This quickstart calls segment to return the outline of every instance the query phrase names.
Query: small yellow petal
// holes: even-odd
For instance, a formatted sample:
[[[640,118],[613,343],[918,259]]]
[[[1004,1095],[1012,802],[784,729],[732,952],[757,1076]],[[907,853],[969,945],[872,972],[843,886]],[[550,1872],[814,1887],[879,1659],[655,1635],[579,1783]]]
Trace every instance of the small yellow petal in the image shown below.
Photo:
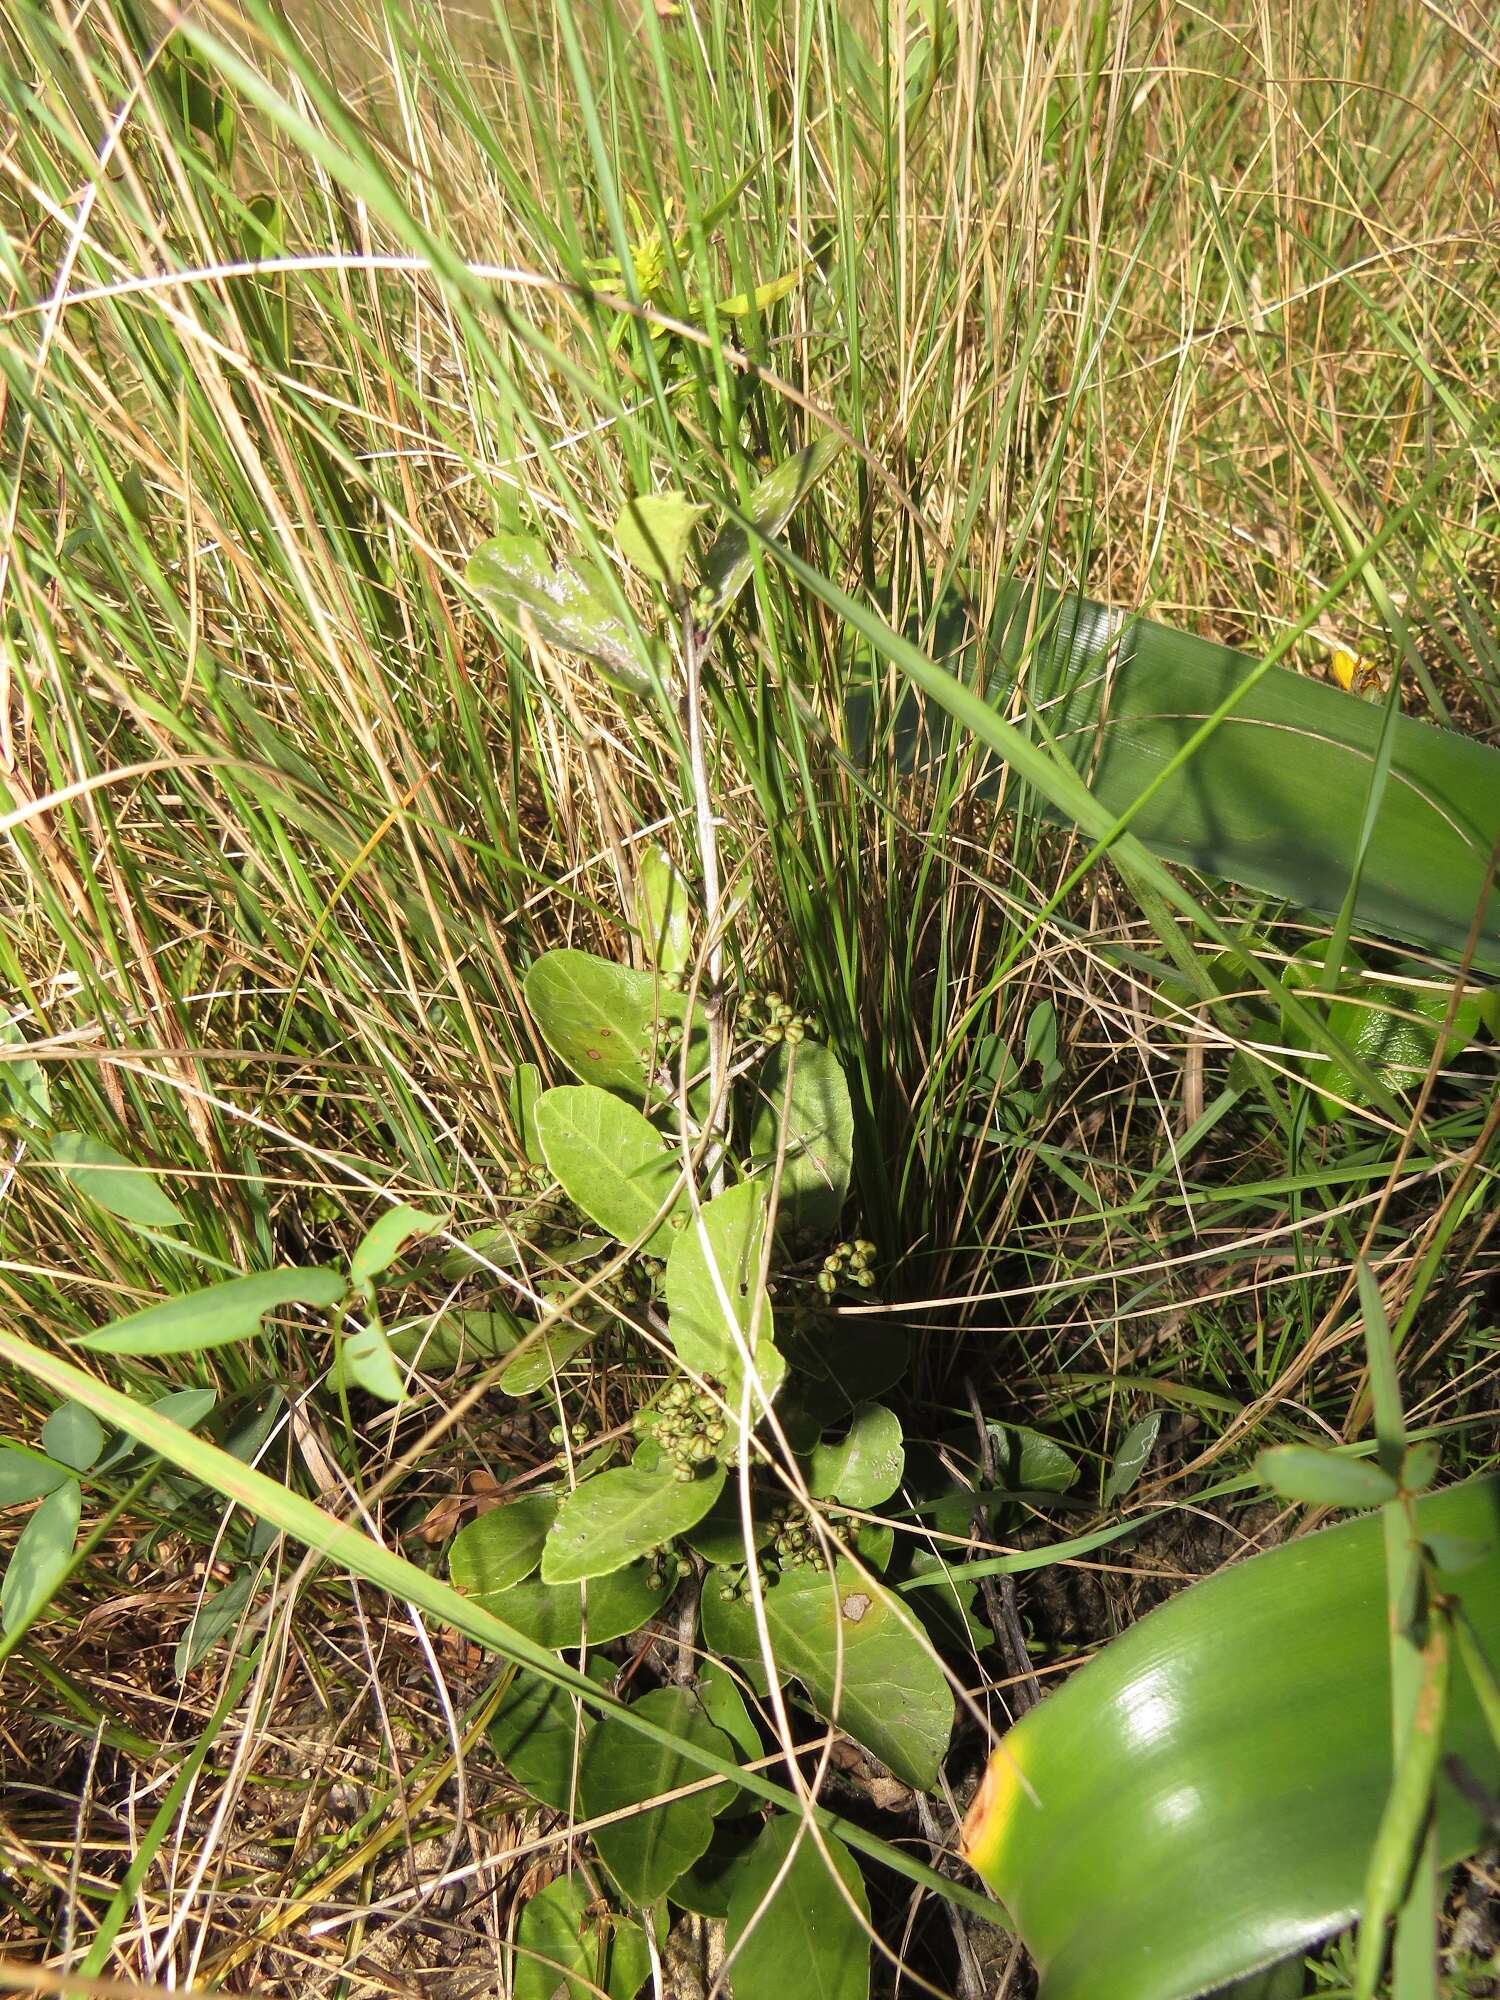
[[[1363,664],[1357,655],[1341,647],[1334,650],[1331,662],[1331,669],[1335,679],[1341,687],[1347,691],[1352,688],[1356,674]]]

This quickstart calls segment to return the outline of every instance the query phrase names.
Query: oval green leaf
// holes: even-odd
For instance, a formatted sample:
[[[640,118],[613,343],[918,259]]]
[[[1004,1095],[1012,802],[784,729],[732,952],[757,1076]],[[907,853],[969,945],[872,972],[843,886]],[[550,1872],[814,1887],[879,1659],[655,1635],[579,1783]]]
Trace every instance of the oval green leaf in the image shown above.
[[[7,1634],[21,1631],[43,1610],[69,1568],[81,1513],[81,1489],[75,1479],[68,1479],[42,1499],[19,1536],[0,1586],[0,1628]]]
[[[0,1446],[0,1509],[40,1498],[54,1491],[70,1480],[71,1474],[66,1467],[21,1446]]]
[[[683,493],[674,490],[641,497],[628,502],[614,523],[614,535],[621,555],[645,576],[673,591],[679,584],[696,526],[709,510],[705,504],[690,502]]]
[[[724,1485],[724,1466],[716,1464],[695,1479],[679,1480],[669,1471],[642,1471],[632,1465],[602,1472],[580,1485],[562,1501],[547,1537],[541,1561],[542,1580],[551,1585],[570,1584],[610,1575],[692,1527],[710,1510]]]
[[[1355,1458],[1317,1447],[1290,1444],[1268,1448],[1259,1454],[1255,1465],[1258,1476],[1281,1497],[1306,1504],[1353,1509],[1375,1508],[1396,1497],[1398,1485],[1374,1460]]]
[[[614,606],[602,582],[569,565],[555,566],[539,537],[510,532],[479,545],[467,564],[467,582],[505,621],[524,634],[528,625],[548,644],[592,659],[615,685],[636,696],[648,696],[654,687],[636,646],[633,631]]]
[[[639,1562],[585,1584],[551,1585],[534,1575],[504,1591],[477,1595],[474,1600],[535,1644],[557,1652],[580,1646],[586,1633],[589,1645],[603,1645],[637,1631],[658,1612],[672,1587],[663,1571],[660,1583],[650,1582],[646,1563]]]
[[[95,1462],[104,1446],[104,1431],[93,1414],[74,1401],[62,1405],[49,1416],[40,1434],[40,1447],[54,1459],[78,1472],[87,1471]]]
[[[498,1594],[531,1575],[539,1565],[548,1530],[556,1517],[558,1503],[555,1495],[526,1495],[483,1512],[461,1529],[449,1547],[450,1578],[465,1594],[481,1598]]]
[[[752,1163],[769,1173],[776,1162],[785,1106],[785,1146],[778,1200],[778,1231],[792,1236],[822,1239],[835,1233],[847,1196],[853,1161],[854,1125],[848,1086],[842,1066],[831,1050],[818,1043],[805,1041],[793,1047],[783,1043],[769,1055],[756,1082],[756,1108],[750,1135]]]
[[[1116,1451],[1104,1489],[1103,1499],[1107,1506],[1127,1495],[1139,1481],[1155,1447],[1164,1412],[1155,1410],[1147,1413],[1130,1426]]]
[[[523,983],[527,1004],[548,1046],[579,1078],[641,1099],[655,1083],[657,1070],[669,1062],[663,1028],[681,1029],[687,1021],[687,999],[654,976],[569,947],[545,953],[532,964]],[[707,1049],[706,1026],[699,1012],[693,1019],[691,1063],[699,1069]],[[677,1052],[673,1051],[669,1066],[675,1077]]]
[[[385,1210],[370,1227],[350,1258],[350,1281],[356,1287],[367,1285],[388,1270],[411,1241],[429,1236],[444,1227],[445,1218],[405,1204],[398,1204]]]
[[[663,846],[652,842],[639,858],[636,887],[638,920],[645,949],[659,972],[669,980],[681,976],[692,961],[691,915],[686,885]]]
[[[328,1267],[283,1269],[227,1280],[149,1307],[81,1338],[77,1345],[97,1352],[136,1356],[154,1356],[194,1352],[254,1336],[265,1313],[293,1304],[330,1309],[346,1291],[344,1275]]]
[[[837,1444],[818,1444],[806,1459],[806,1473],[809,1491],[814,1497],[836,1499],[848,1506],[863,1509],[875,1507],[892,1495],[900,1485],[905,1465],[902,1428],[894,1413],[881,1404],[867,1403],[855,1409],[847,1436]]]
[[[99,1140],[72,1131],[53,1134],[49,1146],[52,1164],[67,1185],[121,1220],[147,1227],[175,1227],[184,1225],[187,1219],[161,1188],[154,1176]]]
[[[790,1994],[809,2000],[867,2000],[870,1984],[869,1902],[860,1872],[844,1844],[829,1833],[816,1837],[791,1814],[780,1814],[768,1822],[747,1859],[736,1867],[729,1901],[726,1939],[734,2000],[786,2000]]]
[[[650,1804],[700,1777],[702,1765],[655,1742],[646,1743],[609,1716],[594,1722],[583,1745],[579,1785],[582,1808],[589,1819],[622,1812],[627,1815],[595,1829],[594,1843],[627,1901],[641,1908],[650,1906],[705,1852],[711,1839],[717,1807],[724,1802],[725,1788],[719,1785],[661,1805]],[[735,1755],[732,1741],[709,1721],[696,1697],[680,1687],[662,1687],[643,1694],[635,1705],[640,1713],[678,1737],[725,1759]]]
[[[665,1285],[671,1343],[685,1367],[722,1385],[731,1414],[738,1410],[744,1363],[753,1319],[757,1323],[754,1362],[762,1396],[769,1402],[785,1377],[785,1362],[775,1347],[771,1305],[761,1293],[760,1273],[765,1236],[766,1198],[762,1187],[746,1181],[705,1203],[675,1240],[667,1262]],[[752,1418],[759,1413],[752,1401]]]
[[[702,566],[703,582],[694,604],[700,622],[711,629],[722,618],[753,573],[755,553],[764,541],[781,533],[794,510],[842,449],[840,440],[824,436],[782,462],[752,488],[743,510],[755,533],[736,519],[723,529],[710,548]]]
[[[665,1258],[673,1244],[682,1209],[681,1166],[660,1134],[637,1109],[603,1089],[587,1084],[548,1090],[536,1103],[536,1129],[547,1166],[577,1208],[621,1243],[634,1244],[647,1253]]]

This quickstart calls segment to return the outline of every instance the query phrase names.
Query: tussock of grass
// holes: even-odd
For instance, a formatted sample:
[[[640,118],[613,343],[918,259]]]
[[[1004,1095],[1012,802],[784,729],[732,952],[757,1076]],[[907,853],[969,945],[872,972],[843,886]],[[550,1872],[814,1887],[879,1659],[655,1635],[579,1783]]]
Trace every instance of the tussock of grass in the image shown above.
[[[1146,1497],[1175,1504],[1289,1429],[1358,1427],[1363,1382],[1349,1299],[1354,1253],[1372,1256],[1402,1342],[1410,1416],[1465,1470],[1493,1451],[1494,1133],[1478,1068],[1435,1093],[1409,1132],[1370,1112],[1331,1134],[1225,1093],[1231,1048],[1154,1008],[1156,943],[1106,864],[1021,942],[1077,850],[1033,813],[981,805],[963,759],[918,789],[877,752],[863,776],[844,759],[846,695],[874,663],[818,599],[767,562],[707,664],[706,802],[695,798],[684,716],[621,701],[576,661],[504,634],[461,583],[470,549],[520,521],[610,564],[608,526],[628,497],[669,484],[720,501],[826,428],[851,444],[787,531],[802,559],[933,648],[946,584],[984,613],[1012,577],[1039,573],[1253,648],[1279,635],[1435,463],[1453,471],[1296,663],[1321,675],[1335,641],[1402,675],[1411,707],[1492,737],[1500,710],[1492,579],[1500,542],[1486,396],[1496,356],[1490,73],[1474,57],[1497,24],[1413,6],[1212,12],[734,7],[497,9],[197,10],[168,43],[168,16],[115,0],[84,15],[11,0],[0,8],[0,866],[5,1010],[46,1070],[58,1119],[159,1173],[191,1227],[148,1237],[67,1196],[19,1124],[6,1137],[0,1295],[9,1325],[49,1343],[211,1276],[345,1249],[390,1196],[440,1209],[458,1236],[515,1212],[511,1075],[543,1054],[518,992],[535,952],[563,940],[630,957],[634,854],[661,838],[697,883],[699,805],[711,812],[734,908],[723,934],[731,978],[789,990],[820,1015],[854,1082],[859,1210],[894,1266],[889,1295],[922,1338],[909,1403],[936,1432],[968,1402],[1047,1426],[1083,1454],[1090,1502],[1125,1423],[1149,1403],[1169,1411]],[[128,1979],[383,1991],[449,1958],[489,1980],[519,1898],[564,1857],[567,1827],[532,1825],[483,1748],[491,1669],[165,1478],[136,1492],[2,1671],[6,1952],[76,1968],[184,1751],[205,1759],[93,1970]],[[291,1398],[260,1463],[348,1507],[402,1456],[373,1525],[413,1554],[435,1503],[551,1464],[547,1428],[487,1399],[423,1447],[456,1384],[435,1379],[399,1419],[348,1414],[317,1388],[330,1358],[291,1320],[248,1347],[115,1375],[145,1391],[202,1382],[241,1414],[275,1381]],[[177,1683],[170,1656],[204,1588],[264,1564],[245,1628]],[[626,1421],[639,1388],[617,1351],[586,1383],[597,1426]],[[940,1990],[954,1978],[947,1925],[928,1912],[902,1947]],[[1288,954],[1296,925],[1220,894],[1214,908]],[[796,274],[767,311],[717,321],[704,304]],[[1106,1551],[1090,1572],[1127,1597],[1157,1558]],[[5,1383],[4,1431],[31,1438],[39,1419],[24,1382]],[[1224,1558],[1223,1539],[1159,1556],[1187,1571]],[[232,158],[205,107],[239,105]],[[406,1303],[430,1315],[453,1293],[423,1280]],[[609,568],[628,607],[655,615],[639,583]],[[1053,1023],[1055,1077],[1027,1045]]]

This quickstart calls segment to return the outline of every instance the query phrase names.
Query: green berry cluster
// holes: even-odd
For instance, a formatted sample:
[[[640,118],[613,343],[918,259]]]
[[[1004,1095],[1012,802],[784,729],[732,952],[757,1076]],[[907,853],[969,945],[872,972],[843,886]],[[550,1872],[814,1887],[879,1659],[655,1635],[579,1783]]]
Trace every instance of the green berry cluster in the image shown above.
[[[549,1432],[549,1440],[553,1445],[562,1446],[566,1435],[575,1448],[581,1447],[588,1442],[591,1434],[587,1424],[576,1421],[565,1430],[561,1424],[553,1426]]]
[[[545,1167],[525,1161],[517,1161],[501,1170],[500,1177],[506,1194],[517,1198],[537,1195],[544,1191],[550,1183],[550,1177]]]
[[[817,1538],[812,1519],[805,1510],[796,1505],[778,1511],[774,1519],[772,1550],[780,1569],[784,1572],[799,1568],[827,1569],[826,1558]]]
[[[677,1020],[665,1019],[656,1023],[654,1044],[642,1045],[638,1052],[638,1059],[648,1070],[654,1065],[674,1062],[683,1040],[683,1023]]]
[[[821,1025],[816,1015],[798,1013],[780,992],[772,991],[764,995],[759,1003],[765,1017],[758,1032],[761,1040],[769,1046],[784,1041],[796,1046],[808,1035],[818,1036],[821,1032]]]
[[[873,1261],[877,1254],[877,1245],[869,1239],[859,1238],[851,1242],[843,1240],[825,1259],[817,1277],[818,1288],[827,1296],[831,1296],[843,1282],[862,1290],[871,1289],[875,1283]]]
[[[657,1590],[667,1583],[675,1583],[690,1571],[691,1564],[669,1542],[649,1552],[645,1581],[650,1589]]]
[[[649,1427],[673,1469],[677,1480],[689,1481],[706,1462],[715,1457],[727,1434],[723,1413],[716,1398],[681,1377],[670,1382],[660,1396],[653,1412],[641,1412],[636,1424],[642,1429]]]

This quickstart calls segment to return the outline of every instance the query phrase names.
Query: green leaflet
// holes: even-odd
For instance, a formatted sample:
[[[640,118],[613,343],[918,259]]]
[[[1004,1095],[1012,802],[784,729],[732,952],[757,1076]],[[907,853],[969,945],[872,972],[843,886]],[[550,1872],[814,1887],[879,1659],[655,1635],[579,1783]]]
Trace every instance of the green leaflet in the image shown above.
[[[1262,1450],[1256,1461],[1257,1475],[1281,1497],[1304,1503],[1348,1509],[1375,1508],[1394,1498],[1398,1490],[1395,1480],[1376,1462],[1316,1447],[1289,1444]]]
[[[591,1084],[547,1090],[535,1103],[535,1125],[547,1167],[576,1207],[621,1243],[636,1244],[646,1253],[665,1258],[686,1218],[680,1159],[670,1150],[664,1138],[639,1111],[611,1093]]]
[[[570,1584],[610,1575],[692,1527],[709,1511],[724,1485],[724,1466],[715,1464],[695,1479],[678,1480],[671,1471],[643,1470],[634,1465],[604,1471],[581,1483],[561,1503],[547,1536],[541,1562],[542,1579],[549,1584]]]
[[[735,2000],[863,2000],[867,2000],[870,1982],[869,1904],[860,1872],[843,1843],[829,1835],[820,1842],[792,1815],[779,1815],[767,1823],[749,1856],[735,1868],[728,1904],[727,1941]]]
[[[862,1509],[873,1508],[891,1496],[900,1484],[906,1464],[901,1425],[893,1412],[878,1403],[867,1403],[854,1410],[846,1438],[835,1444],[817,1444],[806,1460],[807,1487],[814,1497],[837,1499],[845,1505]]]
[[[343,1297],[346,1284],[343,1274],[324,1266],[259,1273],[224,1281],[166,1301],[116,1321],[78,1340],[78,1346],[102,1353],[145,1356],[193,1352],[255,1335],[265,1314],[292,1303],[329,1309]]]
[[[593,1723],[584,1741],[579,1782],[582,1811],[590,1819],[624,1811],[627,1815],[597,1829],[594,1842],[626,1900],[642,1908],[656,1902],[709,1846],[716,1813],[733,1796],[720,1785],[665,1804],[648,1804],[696,1780],[702,1766],[657,1744],[646,1745],[608,1716]],[[726,1758],[736,1754],[732,1741],[709,1721],[696,1697],[680,1687],[662,1687],[643,1694],[635,1706],[676,1737]]]
[[[39,1441],[42,1449],[54,1459],[78,1472],[86,1471],[94,1464],[103,1448],[104,1432],[97,1419],[79,1404],[71,1401],[62,1405],[49,1416],[41,1431]]]
[[[654,842],[645,849],[638,862],[636,886],[637,917],[644,946],[652,963],[664,978],[677,979],[686,971],[692,960],[692,928],[687,886],[662,845]]]
[[[777,1220],[780,1233],[811,1239],[831,1236],[837,1228],[847,1195],[853,1162],[854,1122],[848,1087],[841,1064],[830,1050],[817,1042],[805,1041],[793,1047],[783,1043],[769,1055],[755,1081],[756,1105],[750,1136],[752,1163],[769,1176],[777,1158],[785,1104],[785,1142]],[[786,1097],[791,1071],[790,1102]]]
[[[665,1283],[670,1341],[685,1367],[722,1385],[730,1414],[737,1412],[744,1373],[743,1359],[755,1326],[754,1367],[761,1394],[768,1402],[785,1378],[785,1362],[775,1346],[772,1308],[759,1285],[765,1235],[766,1197],[759,1184],[741,1183],[703,1204],[674,1242],[667,1263]],[[752,1422],[759,1415],[759,1404],[752,1398]]]
[[[700,623],[711,629],[722,618],[753,574],[755,553],[762,540],[777,537],[800,502],[843,448],[838,440],[824,436],[783,462],[753,487],[745,506],[745,515],[756,531],[754,536],[737,521],[732,521],[715,540],[702,565],[702,583],[694,603]]]
[[[556,1495],[524,1495],[481,1513],[458,1532],[449,1548],[449,1569],[452,1582],[468,1596],[483,1598],[503,1592],[531,1575],[539,1565],[548,1530],[556,1517],[558,1505]]]
[[[1182,2000],[1311,1944],[1354,1919],[1391,1778],[1391,1706],[1384,1520],[1375,1514],[1261,1554],[1184,1591],[1124,1634],[1025,1717],[1001,1743],[965,1830],[966,1855],[1003,1901],[1043,1972],[1042,2000]],[[1461,1601],[1491,1659],[1500,1651],[1500,1483],[1480,1480],[1424,1496],[1415,1503],[1420,1534],[1484,1543],[1483,1561],[1439,1582]],[[1443,1747],[1484,1791],[1500,1786],[1500,1758],[1466,1674],[1453,1682]],[[1440,1766],[1437,1823],[1440,1855],[1454,1860],[1483,1838],[1482,1814]]]
[[[364,1287],[386,1272],[410,1242],[432,1234],[444,1226],[444,1217],[425,1212],[407,1204],[399,1204],[384,1210],[370,1227],[350,1259],[350,1281],[356,1287]]]
[[[601,1991],[611,2000],[631,2000],[650,1973],[650,1956],[641,1927],[626,1919],[596,1909],[593,1896],[578,1875],[558,1877],[530,1898],[521,1911],[516,1928],[511,1990],[514,2000],[597,2000]]]
[[[614,523],[615,540],[622,556],[643,574],[671,591],[676,589],[681,580],[691,542],[699,521],[710,511],[706,505],[689,501],[680,491],[669,491],[641,497],[628,502]]]
[[[524,982],[525,999],[542,1034],[556,1055],[584,1082],[602,1085],[637,1099],[663,1093],[656,1074],[665,1066],[670,1070],[666,1093],[674,1086],[679,1050],[676,1045],[687,1021],[687,999],[654,976],[578,950],[561,949],[542,954],[529,969]],[[706,1026],[699,1012],[689,1030],[690,1076],[703,1067],[707,1052]]]
[[[102,1141],[75,1132],[58,1132],[47,1142],[54,1168],[65,1183],[121,1220],[147,1227],[184,1227],[186,1218],[165,1193],[153,1175],[134,1164]]]
[[[0,1586],[0,1628],[7,1634],[19,1632],[40,1613],[64,1577],[71,1559],[81,1513],[81,1490],[76,1480],[67,1479],[42,1499],[18,1537]]]
[[[934,1785],[953,1724],[954,1699],[930,1645],[913,1619],[885,1589],[868,1581],[842,1561],[835,1574],[801,1571],[782,1576],[765,1591],[765,1615],[778,1668],[800,1679],[817,1713],[836,1723],[907,1783],[927,1790]],[[709,1583],[703,1598],[704,1640],[715,1651],[755,1669],[761,1658],[752,1608],[748,1600],[725,1602]]]
[[[617,611],[603,581],[584,564],[554,566],[540,537],[508,532],[480,545],[469,558],[466,575],[471,588],[511,626],[524,632],[528,623],[547,644],[592,659],[616,686],[636,696],[649,696],[654,690],[631,627]]]

